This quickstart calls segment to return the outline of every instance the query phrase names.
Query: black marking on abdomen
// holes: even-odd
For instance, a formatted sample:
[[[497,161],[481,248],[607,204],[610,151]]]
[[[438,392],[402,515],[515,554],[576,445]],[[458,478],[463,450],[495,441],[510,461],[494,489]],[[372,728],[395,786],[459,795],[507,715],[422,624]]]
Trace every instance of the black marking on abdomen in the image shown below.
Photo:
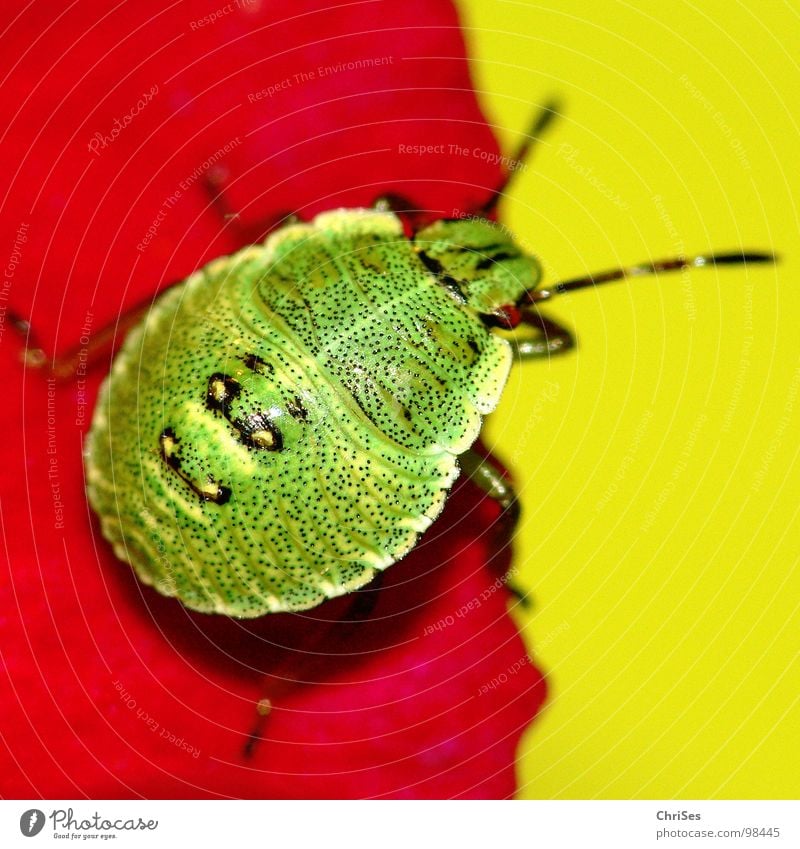
[[[279,451],[283,449],[283,435],[277,426],[265,413],[255,413],[244,419],[237,419],[231,422],[238,432],[241,443],[249,447],[260,450]]]
[[[174,449],[180,441],[171,427],[166,427],[159,437],[159,444],[161,457],[168,466],[174,470],[179,470],[181,462]]]
[[[242,388],[238,381],[228,375],[221,373],[215,373],[209,377],[206,398],[206,405],[209,409],[220,412],[237,432],[241,443],[251,448],[270,451],[280,451],[283,447],[283,438],[280,430],[266,412],[253,413],[245,418],[232,418],[231,405],[240,396]],[[245,359],[252,358],[267,367],[266,363],[253,355],[248,354]]]
[[[180,440],[172,428],[168,427],[159,435],[159,452],[162,459],[165,463],[202,501],[211,502],[222,505],[229,501],[232,493],[230,488],[221,484],[210,475],[207,476],[207,485],[199,486],[181,471],[181,462],[175,449]]]
[[[208,476],[209,483],[217,487],[216,493],[212,496],[204,493],[199,493],[201,500],[208,501],[212,501],[219,505],[227,504],[233,494],[230,488],[221,484],[210,476]]]

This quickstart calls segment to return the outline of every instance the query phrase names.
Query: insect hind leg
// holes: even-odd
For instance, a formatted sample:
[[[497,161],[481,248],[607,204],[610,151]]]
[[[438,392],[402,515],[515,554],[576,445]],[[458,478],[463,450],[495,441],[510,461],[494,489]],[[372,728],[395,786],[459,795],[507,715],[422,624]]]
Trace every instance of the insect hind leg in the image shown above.
[[[399,193],[387,192],[377,197],[374,201],[372,207],[378,211],[391,211],[403,222],[406,232],[409,237],[436,218],[437,213],[429,209],[422,208],[407,196]]]
[[[523,329],[506,339],[512,347],[512,351],[517,360],[539,359],[562,354],[572,350],[575,346],[575,340],[571,332],[535,308],[521,310]]]

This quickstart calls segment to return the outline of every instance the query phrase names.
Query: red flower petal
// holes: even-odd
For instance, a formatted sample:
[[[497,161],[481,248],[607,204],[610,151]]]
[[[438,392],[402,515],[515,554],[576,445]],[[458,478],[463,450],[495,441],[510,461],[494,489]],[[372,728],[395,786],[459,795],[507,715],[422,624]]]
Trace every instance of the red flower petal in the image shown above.
[[[80,447],[102,373],[66,384],[49,383],[44,374],[22,372],[6,317],[0,350],[5,384],[2,528],[10,575],[0,583],[0,642],[5,672],[0,678],[0,795],[7,797],[239,796],[244,797],[503,797],[514,793],[515,746],[545,696],[543,683],[506,612],[507,595],[491,563],[491,510],[469,484],[459,485],[444,514],[411,556],[391,569],[368,622],[327,626],[318,620],[342,617],[348,602],[339,600],[302,616],[274,616],[247,623],[192,614],[138,584],[98,535],[84,497]],[[336,205],[365,205],[389,191],[443,215],[476,207],[500,177],[495,160],[455,155],[449,144],[496,153],[496,145],[474,101],[456,15],[446,2],[295,3],[286,19],[266,4],[242,0],[224,14],[215,3],[128,4],[107,13],[104,3],[78,2],[53,23],[44,3],[30,5],[3,35],[0,62],[7,129],[0,144],[10,181],[0,214],[4,234],[18,233],[5,300],[16,312],[30,316],[49,351],[95,332],[124,309],[217,256],[260,236],[271,221],[292,210],[306,216]],[[299,674],[309,680],[281,694],[250,759],[243,752],[267,674]]]

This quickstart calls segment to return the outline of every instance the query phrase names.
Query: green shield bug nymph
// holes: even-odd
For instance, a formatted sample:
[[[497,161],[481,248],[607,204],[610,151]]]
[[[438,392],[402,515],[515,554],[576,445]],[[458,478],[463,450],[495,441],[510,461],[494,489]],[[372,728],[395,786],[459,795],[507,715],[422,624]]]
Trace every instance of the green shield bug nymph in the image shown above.
[[[516,518],[516,500],[505,482],[469,450],[479,435],[482,418],[497,406],[514,357],[548,356],[571,346],[570,335],[541,314],[538,304],[560,292],[634,275],[721,262],[769,261],[772,255],[735,253],[649,263],[540,289],[540,264],[521,249],[507,230],[488,219],[508,177],[479,211],[462,219],[423,222],[384,203],[372,209],[338,209],[319,215],[312,222],[284,224],[259,245],[213,262],[164,294],[127,338],[101,390],[85,450],[89,498],[117,555],[132,565],[141,580],[195,610],[242,617],[305,609],[363,586],[410,551],[441,510],[460,468],[501,503],[509,520]],[[548,106],[515,158],[520,159],[555,111]],[[523,324],[527,334],[510,341],[494,330]]]

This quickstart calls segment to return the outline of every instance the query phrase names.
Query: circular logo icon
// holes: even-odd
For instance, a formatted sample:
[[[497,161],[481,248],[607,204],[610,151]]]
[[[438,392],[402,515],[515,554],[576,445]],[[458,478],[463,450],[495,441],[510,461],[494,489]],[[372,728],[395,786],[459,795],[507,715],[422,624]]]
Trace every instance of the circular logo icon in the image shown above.
[[[20,829],[23,835],[30,837],[37,835],[43,829],[45,822],[45,815],[40,809],[31,809],[24,812],[20,818]]]

